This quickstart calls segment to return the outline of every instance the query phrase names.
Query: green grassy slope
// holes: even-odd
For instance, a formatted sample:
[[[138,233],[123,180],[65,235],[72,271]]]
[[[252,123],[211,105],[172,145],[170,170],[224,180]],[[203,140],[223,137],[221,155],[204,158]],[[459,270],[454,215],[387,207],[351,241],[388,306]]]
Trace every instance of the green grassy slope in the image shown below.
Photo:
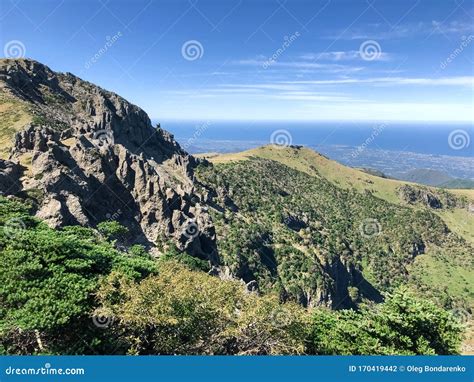
[[[252,157],[264,158],[276,161],[289,167],[316,177],[322,178],[343,189],[354,189],[360,192],[368,192],[388,202],[403,206],[407,205],[399,196],[398,189],[405,185],[417,186],[416,184],[392,179],[383,178],[369,174],[363,171],[345,166],[305,147],[297,148],[290,147],[284,148],[270,145],[238,153],[223,154],[221,155],[213,154],[205,157],[213,163],[218,164],[246,160]],[[440,210],[431,210],[441,217],[452,231],[458,234],[468,241],[474,244],[474,214],[467,208],[452,208]],[[467,205],[474,205],[474,190],[464,189],[450,189],[449,193],[456,197],[465,199]],[[424,186],[418,186],[434,192],[440,192],[439,188]],[[419,208],[419,206],[408,206],[412,208]]]
[[[473,279],[471,252],[473,247],[464,239],[449,230],[440,214],[455,213],[461,214],[460,209],[438,214],[427,208],[406,205],[398,198],[397,187],[405,183],[375,177],[340,165],[306,149],[264,147],[244,153],[223,155],[210,158],[215,167],[201,169],[198,178],[204,184],[222,191],[215,199],[219,207],[213,212],[218,234],[220,252],[228,266],[246,280],[257,279],[260,285],[282,288],[282,293],[303,301],[320,295],[334,287],[336,278],[344,278],[344,272],[337,271],[337,264],[341,264],[352,272],[360,271],[365,281],[356,281],[355,273],[349,277],[345,286],[339,285],[340,298],[349,298],[356,302],[365,294],[371,295],[365,280],[381,292],[399,284],[408,283],[448,307],[458,304],[468,307],[473,303],[472,289]],[[374,235],[362,232],[364,225],[381,232]],[[347,297],[343,296],[341,289],[347,288]],[[446,284],[435,281],[442,276]],[[446,285],[446,292],[440,285]]]
[[[0,86],[0,159],[6,159],[12,146],[15,133],[20,130],[30,122],[32,121],[32,116],[27,107],[26,104],[8,95],[7,93],[3,92]]]

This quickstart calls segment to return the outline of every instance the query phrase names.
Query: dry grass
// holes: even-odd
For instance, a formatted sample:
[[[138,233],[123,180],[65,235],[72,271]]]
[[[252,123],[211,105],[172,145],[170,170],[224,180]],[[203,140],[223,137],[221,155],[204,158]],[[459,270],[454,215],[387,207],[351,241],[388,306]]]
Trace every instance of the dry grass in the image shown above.
[[[0,88],[0,158],[4,159],[8,157],[10,149],[13,143],[13,138],[16,132],[20,131],[24,126],[31,122],[32,118],[28,111],[27,106],[22,102],[13,98],[4,92],[2,88]]]
[[[61,141],[62,144],[69,148],[70,147],[75,143],[76,139],[77,138],[72,137],[71,138],[65,139]]]

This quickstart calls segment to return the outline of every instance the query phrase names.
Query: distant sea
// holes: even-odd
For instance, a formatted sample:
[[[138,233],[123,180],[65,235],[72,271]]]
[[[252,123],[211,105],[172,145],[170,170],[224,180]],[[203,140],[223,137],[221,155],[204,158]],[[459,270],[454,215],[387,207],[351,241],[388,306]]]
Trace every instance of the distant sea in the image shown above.
[[[240,122],[196,121],[160,121],[162,127],[174,134],[177,141],[191,153],[214,152],[236,152],[271,143],[272,135],[287,143],[307,146],[335,160],[354,167],[369,167],[383,171],[388,175],[395,176],[414,168],[428,168],[443,171],[454,177],[474,179],[474,123],[445,123],[421,122],[417,123],[383,122]]]

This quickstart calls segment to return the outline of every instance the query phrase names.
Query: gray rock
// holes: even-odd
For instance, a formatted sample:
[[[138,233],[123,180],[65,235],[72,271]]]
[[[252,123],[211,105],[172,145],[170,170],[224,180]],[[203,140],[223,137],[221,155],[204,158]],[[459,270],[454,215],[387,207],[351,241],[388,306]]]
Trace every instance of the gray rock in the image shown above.
[[[212,220],[206,209],[201,207],[204,196],[197,194],[193,186],[194,170],[199,162],[181,148],[171,134],[160,128],[153,127],[147,114],[141,109],[114,93],[104,90],[69,73],[55,73],[45,66],[32,60],[7,60],[0,60],[0,85],[5,95],[27,103],[34,116],[33,122],[15,135],[10,158],[12,162],[0,161],[0,191],[10,189],[17,182],[16,190],[31,188],[42,190],[45,196],[38,207],[37,215],[54,227],[75,224],[94,226],[112,216],[129,229],[136,241],[145,242],[152,247],[162,239],[174,241],[178,248],[208,261],[214,266],[219,263],[216,247],[216,237]],[[32,177],[20,180],[20,167],[12,163],[26,153],[32,153],[31,167]],[[193,222],[193,232],[189,235],[189,222]]]
[[[450,194],[441,189],[435,191],[424,187],[405,185],[398,188],[398,194],[402,200],[409,204],[420,204],[433,209],[453,208],[456,207],[464,208],[467,202]]]
[[[21,191],[22,185],[20,178],[22,174],[22,170],[21,166],[13,162],[0,159],[0,193],[3,195],[8,195],[15,194]]]

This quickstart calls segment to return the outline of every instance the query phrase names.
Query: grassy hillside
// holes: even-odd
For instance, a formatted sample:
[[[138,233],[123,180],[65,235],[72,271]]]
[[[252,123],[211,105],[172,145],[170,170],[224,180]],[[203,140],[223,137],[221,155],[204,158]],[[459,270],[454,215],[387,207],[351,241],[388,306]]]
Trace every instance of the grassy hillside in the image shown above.
[[[397,189],[405,183],[388,179],[378,178],[338,164],[308,149],[264,147],[246,152],[212,157],[214,168],[203,168],[198,177],[201,182],[220,191],[215,199],[218,204],[214,217],[218,230],[220,252],[227,264],[245,280],[257,279],[263,285],[278,283],[284,292],[300,300],[329,289],[336,278],[342,279],[342,274],[334,271],[335,259],[356,271],[360,271],[364,279],[361,290],[352,290],[355,280],[348,280],[349,293],[370,294],[368,283],[382,291],[401,283],[410,282],[422,289],[427,287],[436,298],[443,299],[444,292],[435,281],[440,271],[433,264],[441,262],[452,277],[445,275],[448,294],[455,300],[465,301],[470,307],[474,297],[464,285],[473,285],[472,259],[468,255],[472,247],[461,237],[450,232],[446,225],[455,233],[465,230],[466,236],[472,235],[471,223],[461,227],[464,211],[459,207],[438,212],[418,205],[408,205],[400,199]],[[364,222],[381,232],[368,239],[359,233]],[[418,261],[427,269],[422,278],[418,277]],[[294,275],[307,273],[308,279]],[[288,258],[292,259],[288,265],[283,265]],[[439,216],[451,216],[443,221]],[[457,231],[450,228],[459,225]]]
[[[16,132],[20,130],[26,125],[32,121],[32,117],[25,103],[22,102],[15,98],[11,97],[0,88],[0,159],[6,159],[12,146],[14,136]]]
[[[452,188],[465,189],[474,189],[474,180],[468,179],[455,179],[448,181],[439,185],[440,187],[452,189]]]
[[[311,175],[319,175],[342,187],[373,191],[378,197],[398,204],[400,200],[397,195],[396,189],[402,185],[413,183],[387,178],[382,178],[378,176],[372,175],[360,170],[345,166],[318,153],[306,147],[289,147],[283,148],[272,145],[268,145],[238,153],[220,154],[215,153],[207,154],[200,154],[201,157],[205,157],[213,163],[225,163],[231,161],[245,160],[253,156],[274,160],[282,163],[288,166],[307,173]],[[456,195],[465,196],[474,201],[474,190],[464,189],[453,189],[448,191]],[[432,186],[427,188],[434,189]]]
[[[298,304],[282,302],[275,293],[259,294],[250,292],[238,280],[223,280],[196,269],[194,261],[184,254],[169,253],[156,260],[140,246],[125,247],[116,243],[128,231],[113,221],[103,222],[97,230],[76,226],[54,230],[29,215],[31,206],[0,196],[0,245],[2,260],[0,268],[0,355],[25,354],[143,354],[242,354],[455,354],[459,351],[461,327],[451,315],[425,300],[417,299],[407,288],[400,288],[379,305],[365,307],[359,311],[331,311],[319,308],[307,309]]]
[[[285,165],[313,176],[326,179],[337,186],[346,189],[354,189],[360,192],[369,192],[382,199],[398,205],[407,205],[400,197],[398,189],[406,184],[417,186],[416,184],[392,179],[383,178],[369,174],[363,171],[345,166],[305,147],[291,148],[285,148],[269,145],[238,153],[201,155],[213,163],[218,164],[247,160],[253,157],[265,158],[279,162]],[[474,244],[474,214],[465,208],[452,208],[448,210],[431,210],[441,216],[450,229]],[[474,204],[474,190],[462,189],[450,189],[449,193],[460,198],[465,198],[467,205]],[[425,186],[418,186],[436,192],[441,192],[437,188]],[[417,206],[410,206],[417,209]]]
[[[360,271],[363,279],[355,284],[353,279],[348,281],[347,295],[356,302],[371,297],[366,287],[370,285],[381,291],[390,290],[393,286],[405,283],[411,285],[424,297],[436,300],[439,304],[454,311],[464,319],[469,318],[474,304],[474,274],[472,260],[474,229],[474,219],[468,203],[473,201],[472,190],[451,190],[446,194],[443,190],[375,176],[342,165],[306,148],[282,148],[267,146],[240,153],[203,155],[215,165],[213,170],[207,169],[200,174],[200,180],[229,193],[218,195],[220,209],[214,214],[220,241],[220,250],[225,262],[235,269],[242,269],[265,282],[272,278],[272,273],[265,264],[264,257],[272,259],[277,265],[273,275],[286,295],[296,294],[301,301],[302,295],[311,293],[311,285],[317,285],[315,292],[320,294],[325,287],[330,289],[336,279],[341,280],[344,274],[332,273],[324,266],[339,257],[345,266]],[[444,200],[462,202],[458,205],[436,209],[418,204],[409,204],[400,197],[399,189],[406,185],[428,191]],[[361,237],[356,225],[365,219],[375,219],[381,233],[368,238]],[[240,261],[236,264],[231,255],[236,242]],[[296,223],[296,227],[288,227],[287,221]],[[258,242],[264,242],[263,248],[258,248]],[[424,248],[417,253],[418,243]],[[474,335],[468,332],[469,339]]]

